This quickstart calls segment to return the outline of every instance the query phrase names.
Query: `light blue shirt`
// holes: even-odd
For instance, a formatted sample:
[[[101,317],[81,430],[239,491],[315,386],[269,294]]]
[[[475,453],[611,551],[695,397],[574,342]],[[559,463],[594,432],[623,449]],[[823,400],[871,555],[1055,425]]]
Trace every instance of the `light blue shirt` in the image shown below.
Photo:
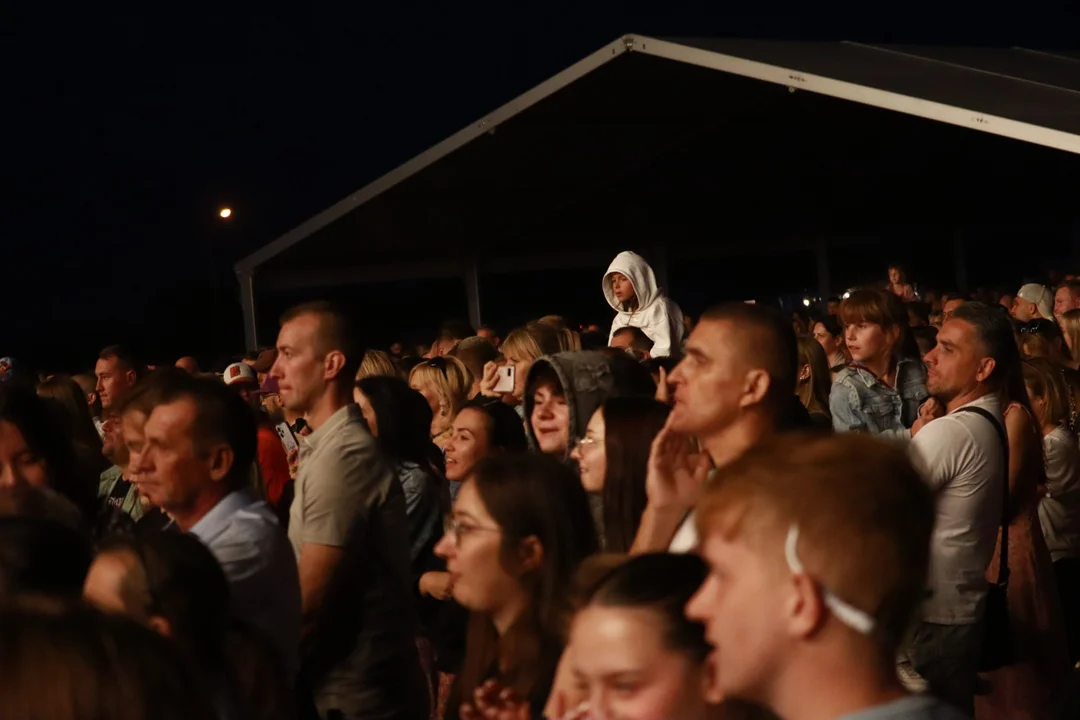
[[[229,582],[233,615],[263,632],[279,649],[288,678],[294,679],[299,669],[298,657],[301,625],[301,598],[296,560],[287,536],[280,526],[273,510],[266,502],[256,499],[248,489],[230,493],[192,527],[190,532],[201,540],[218,560]]]

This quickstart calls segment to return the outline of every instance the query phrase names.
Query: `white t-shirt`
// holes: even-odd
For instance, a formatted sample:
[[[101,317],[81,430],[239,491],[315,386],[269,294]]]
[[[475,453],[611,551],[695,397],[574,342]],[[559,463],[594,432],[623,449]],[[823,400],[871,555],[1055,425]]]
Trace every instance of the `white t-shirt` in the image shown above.
[[[1080,448],[1075,437],[1064,426],[1060,426],[1044,437],[1044,448],[1047,492],[1040,500],[1038,508],[1040,524],[1053,560],[1080,556]]]
[[[923,621],[951,625],[975,623],[981,617],[987,588],[985,572],[993,554],[1001,518],[1005,476],[1003,449],[997,432],[987,419],[976,413],[958,409],[927,424],[912,440],[910,447],[912,459],[936,494],[937,510],[932,538],[929,583],[932,595],[923,608]],[[991,413],[1004,428],[1001,405],[997,396],[990,394],[964,405],[980,407]]]

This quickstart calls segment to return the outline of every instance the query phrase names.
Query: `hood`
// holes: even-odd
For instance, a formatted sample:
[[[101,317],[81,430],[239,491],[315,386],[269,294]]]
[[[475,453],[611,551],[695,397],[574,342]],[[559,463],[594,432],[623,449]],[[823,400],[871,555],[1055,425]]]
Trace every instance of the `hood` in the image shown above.
[[[615,380],[608,355],[595,351],[570,351],[542,357],[535,361],[529,371],[526,379],[524,405],[525,427],[530,447],[537,447],[535,434],[531,425],[533,402],[532,384],[539,369],[549,365],[558,378],[568,403],[571,445],[576,439],[584,436],[585,429],[593,413],[615,390]]]
[[[634,288],[638,301],[637,310],[643,310],[652,304],[660,295],[653,270],[643,257],[631,251],[625,251],[618,254],[610,265],[603,279],[603,290],[606,298],[612,308],[619,312],[626,312],[625,308],[616,300],[611,285],[611,275],[616,272],[624,275],[630,280]]]

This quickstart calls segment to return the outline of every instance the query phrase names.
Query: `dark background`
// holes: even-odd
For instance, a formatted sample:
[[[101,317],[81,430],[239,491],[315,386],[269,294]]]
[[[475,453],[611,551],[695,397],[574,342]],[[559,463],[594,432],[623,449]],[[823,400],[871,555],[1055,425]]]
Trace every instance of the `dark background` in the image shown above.
[[[52,369],[89,367],[101,346],[118,341],[134,344],[155,362],[194,352],[205,359],[242,349],[242,328],[232,263],[325,207],[625,32],[657,36],[732,36],[1075,49],[1080,10],[1067,0],[1008,6],[921,2],[886,5],[848,2],[821,3],[579,2],[355,3],[349,7],[250,11],[221,4],[208,8],[147,6],[136,12],[94,5],[74,8],[27,4],[5,19],[6,225],[0,252],[5,305],[0,317],[0,351]],[[552,311],[604,324],[608,319],[595,272],[560,271],[557,297],[551,298],[544,276],[515,275],[485,283],[485,307],[496,326]],[[461,285],[451,280],[334,290],[360,307],[385,343],[388,326],[432,335],[442,307],[464,307]],[[672,285],[686,287],[691,312],[714,294],[738,295],[752,278],[813,285],[811,260],[786,259],[778,269],[672,267]],[[972,282],[999,282],[1001,263],[975,261]],[[264,309],[269,315],[294,298],[282,296]],[[227,224],[216,216],[223,204],[235,210]],[[833,274],[864,272],[841,265]],[[888,260],[866,257],[871,268]]]

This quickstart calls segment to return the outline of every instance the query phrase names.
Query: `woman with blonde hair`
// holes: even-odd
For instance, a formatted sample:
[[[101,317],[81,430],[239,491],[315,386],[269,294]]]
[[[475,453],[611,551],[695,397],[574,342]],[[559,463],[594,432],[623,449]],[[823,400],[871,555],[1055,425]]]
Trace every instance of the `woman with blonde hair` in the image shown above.
[[[818,340],[808,335],[799,335],[797,344],[798,358],[798,369],[796,391],[797,396],[808,412],[814,427],[831,428],[832,422],[829,410],[829,398],[832,378],[824,350]]]
[[[524,327],[512,331],[502,343],[501,348],[504,360],[502,364],[490,362],[484,366],[484,374],[481,384],[481,394],[486,397],[501,398],[503,402],[517,407],[520,415],[522,415],[526,376],[533,363],[542,356],[555,354],[561,351],[560,332],[545,324],[539,323],[532,323]],[[500,392],[495,390],[499,377],[499,368],[507,366],[514,367],[514,386],[510,392]]]
[[[440,356],[423,362],[412,369],[409,378],[410,387],[423,395],[431,407],[433,416],[431,428],[432,440],[441,450],[449,440],[452,430],[452,424],[458,412],[467,401],[472,382],[472,377],[466,366],[458,358],[450,356]]]
[[[389,377],[402,377],[402,372],[390,354],[377,350],[368,350],[365,354],[355,377],[356,382],[368,377],[384,376]]]

